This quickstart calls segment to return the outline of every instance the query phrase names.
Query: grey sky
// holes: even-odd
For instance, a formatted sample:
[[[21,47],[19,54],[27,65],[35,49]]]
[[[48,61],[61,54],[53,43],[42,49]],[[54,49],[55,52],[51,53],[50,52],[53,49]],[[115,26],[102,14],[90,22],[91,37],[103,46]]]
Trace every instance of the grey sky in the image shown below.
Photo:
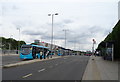
[[[118,7],[118,20],[120,20],[120,2],[119,0]]]
[[[54,13],[59,13],[59,15],[55,16],[54,17],[54,43],[57,45],[63,46],[64,48],[64,34],[65,36],[63,29],[69,29],[69,31],[67,31],[67,48],[74,49],[79,50],[77,49],[84,50],[91,50],[92,44],[92,40],[94,37],[97,43],[95,47],[106,37],[108,33],[112,31],[112,29],[117,22],[118,20],[118,1],[120,0],[1,0],[0,3],[0,11],[3,13],[0,13],[0,23],[0,28],[3,30],[0,30],[0,36],[3,36],[9,39],[10,35],[13,35],[13,38],[18,40],[19,38],[19,34],[17,29],[15,28],[20,27],[21,29],[21,40],[23,40],[27,43],[30,43],[34,41],[34,39],[38,39],[50,43],[51,35],[51,17],[47,15],[49,14]],[[75,49],[73,45],[77,44]]]

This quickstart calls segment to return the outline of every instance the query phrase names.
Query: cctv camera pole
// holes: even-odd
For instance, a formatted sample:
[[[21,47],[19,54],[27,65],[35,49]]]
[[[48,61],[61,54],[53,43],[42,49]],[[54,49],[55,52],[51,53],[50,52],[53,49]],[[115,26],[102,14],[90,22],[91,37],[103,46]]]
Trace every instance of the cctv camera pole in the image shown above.
[[[92,53],[92,57],[94,54],[94,44],[96,44],[95,38],[94,40],[93,38],[93,42]],[[92,60],[94,60],[93,58]]]

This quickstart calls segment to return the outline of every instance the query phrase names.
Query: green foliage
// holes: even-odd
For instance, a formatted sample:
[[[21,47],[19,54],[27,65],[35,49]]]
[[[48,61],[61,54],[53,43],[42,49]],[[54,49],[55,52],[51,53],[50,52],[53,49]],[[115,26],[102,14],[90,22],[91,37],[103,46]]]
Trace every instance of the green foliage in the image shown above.
[[[18,47],[19,41],[16,40],[12,38],[7,38],[9,39],[2,37],[0,37],[0,39],[1,49],[6,50],[8,50],[10,48],[11,50],[15,50],[19,48]],[[27,44],[23,41],[20,41],[20,46],[24,44]],[[9,47],[9,46],[10,46],[11,47]]]
[[[103,41],[99,44],[97,49],[102,50],[100,51],[105,50],[105,46],[104,42],[113,42],[114,44],[114,58],[116,59],[120,58],[120,49],[119,51],[120,47],[120,19],[113,29],[113,31],[106,37],[104,41]]]
[[[108,41],[112,41],[112,33],[108,34],[108,35],[105,39],[104,41],[107,42]]]
[[[113,40],[115,45],[113,46],[115,47],[114,52],[116,58],[120,58],[120,49],[119,51],[120,47],[120,19],[114,28],[113,27],[112,36],[112,40]]]

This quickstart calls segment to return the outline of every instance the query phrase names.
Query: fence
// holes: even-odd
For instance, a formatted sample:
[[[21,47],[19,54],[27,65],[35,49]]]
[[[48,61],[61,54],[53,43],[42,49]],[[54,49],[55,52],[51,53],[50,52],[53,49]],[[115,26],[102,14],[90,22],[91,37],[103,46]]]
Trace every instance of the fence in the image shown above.
[[[2,55],[13,54],[18,54],[18,50],[0,50],[0,51]]]

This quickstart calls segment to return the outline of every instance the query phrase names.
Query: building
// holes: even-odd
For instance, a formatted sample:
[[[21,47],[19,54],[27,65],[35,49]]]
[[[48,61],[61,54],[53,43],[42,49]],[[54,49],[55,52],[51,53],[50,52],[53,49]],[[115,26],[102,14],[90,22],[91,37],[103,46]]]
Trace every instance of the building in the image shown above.
[[[120,0],[118,3],[118,20],[120,20]]]
[[[39,44],[40,43],[39,40],[34,40],[34,43]]]

